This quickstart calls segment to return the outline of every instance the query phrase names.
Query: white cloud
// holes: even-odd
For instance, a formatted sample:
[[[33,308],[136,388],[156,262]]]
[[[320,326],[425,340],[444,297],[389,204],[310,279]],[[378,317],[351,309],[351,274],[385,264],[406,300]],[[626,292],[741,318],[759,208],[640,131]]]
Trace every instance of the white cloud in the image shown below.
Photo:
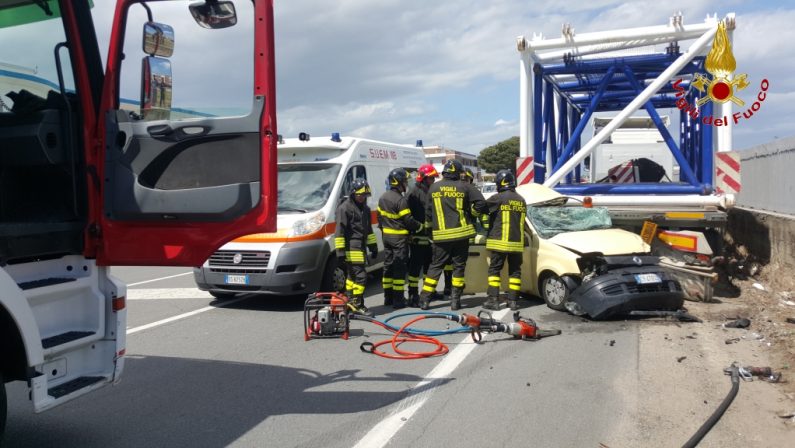
[[[788,43],[795,41],[795,8],[789,5],[772,11],[767,3],[754,5],[744,0],[590,0],[586,2],[561,2],[557,0],[491,0],[487,2],[472,0],[339,0],[331,3],[312,0],[283,0],[275,2],[278,109],[279,133],[292,136],[302,131],[321,136],[335,132],[406,143],[422,138],[427,145],[440,144],[472,153],[518,133],[519,62],[514,38],[542,33],[549,38],[560,36],[561,23],[571,23],[577,33],[664,24],[675,11],[682,11],[686,23],[699,23],[709,14],[725,15],[735,9],[758,10],[739,14],[734,39],[738,73],[747,73],[752,85],[738,96],[750,102],[762,78],[770,79],[771,95],[753,120],[735,129],[735,144],[745,146],[792,134],[787,119],[795,84],[790,67],[795,59],[795,48]],[[95,1],[95,16],[99,21],[100,35],[108,35],[113,1]],[[240,75],[232,70],[225,79],[236,83]],[[190,40],[178,35],[178,45],[186,45]],[[223,58],[217,64],[235,66]]]

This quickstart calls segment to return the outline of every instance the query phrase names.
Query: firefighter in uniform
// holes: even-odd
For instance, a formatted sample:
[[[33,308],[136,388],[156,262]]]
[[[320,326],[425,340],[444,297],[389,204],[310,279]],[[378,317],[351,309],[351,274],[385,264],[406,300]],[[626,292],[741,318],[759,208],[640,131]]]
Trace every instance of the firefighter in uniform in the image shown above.
[[[369,248],[372,257],[376,258],[378,251],[376,239],[372,229],[370,208],[366,204],[367,199],[371,194],[371,189],[365,179],[357,178],[352,182],[350,195],[350,199],[345,199],[338,207],[336,211],[336,222],[335,247],[338,259],[338,266],[347,266],[346,290],[351,303],[359,314],[373,316],[364,304],[363,298],[367,277],[365,269],[366,264],[365,247]]]
[[[489,230],[486,242],[486,248],[491,252],[488,276],[487,300],[483,305],[484,309],[496,310],[500,308],[499,293],[501,282],[500,274],[507,259],[509,277],[508,294],[510,310],[516,310],[518,295],[521,288],[521,268],[525,243],[524,225],[527,208],[524,198],[516,192],[516,180],[512,172],[508,170],[500,170],[495,178],[498,193],[488,199]]]
[[[428,229],[423,229],[422,231],[411,236],[410,252],[408,268],[408,278],[409,306],[419,307],[419,299],[418,288],[421,272],[427,274],[431,258],[431,246]],[[428,190],[439,175],[432,164],[423,164],[417,169],[416,182],[407,195],[407,202],[413,218],[421,223],[426,223],[425,215],[429,197]]]
[[[407,200],[404,194],[407,188],[408,175],[405,169],[396,168],[389,173],[387,179],[388,189],[380,198],[378,204],[378,220],[382,233],[385,255],[382,282],[384,293],[384,305],[391,305],[394,309],[406,307],[406,301],[404,295],[406,271],[409,258],[409,243],[410,233],[422,230],[423,224],[413,218]]]
[[[458,160],[447,160],[442,171],[443,180],[435,183],[429,188],[429,200],[426,209],[426,225],[432,228],[432,260],[427,274],[424,279],[422,293],[420,297],[420,307],[424,310],[428,309],[431,295],[435,290],[445,265],[452,261],[453,268],[452,275],[451,307],[454,311],[460,309],[460,300],[465,284],[464,275],[469,245],[469,238],[476,234],[472,221],[471,212],[483,213],[488,209],[481,193],[472,185],[460,181],[463,171],[463,165]]]

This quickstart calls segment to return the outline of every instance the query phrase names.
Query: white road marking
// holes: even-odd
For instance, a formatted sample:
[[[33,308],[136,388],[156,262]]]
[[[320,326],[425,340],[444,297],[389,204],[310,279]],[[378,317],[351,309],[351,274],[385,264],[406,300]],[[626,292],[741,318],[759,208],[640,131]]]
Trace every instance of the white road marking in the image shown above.
[[[190,272],[182,273],[174,275],[163,277],[158,278],[144,281],[133,283],[127,285],[128,287],[140,285],[154,282],[162,280],[174,278],[178,277],[192,274],[194,272]]]
[[[210,293],[206,291],[202,291],[197,288],[159,288],[155,289],[127,289],[127,300],[147,300],[170,299],[202,299],[213,298]]]
[[[212,310],[225,307],[238,302],[247,298],[245,295],[235,299],[225,301],[218,305],[214,306],[208,306],[200,309],[174,316],[151,323],[136,327],[127,330],[127,335],[129,335],[152,328],[189,317]]]
[[[443,360],[422,380],[413,386],[411,390],[422,389],[421,392],[412,394],[395,405],[394,412],[376,425],[356,444],[354,448],[380,448],[386,446],[391,439],[424,404],[435,390],[434,383],[448,377],[478,345],[472,341],[468,334],[452,351],[445,355]],[[494,319],[502,319],[510,310],[506,308],[493,314]]]

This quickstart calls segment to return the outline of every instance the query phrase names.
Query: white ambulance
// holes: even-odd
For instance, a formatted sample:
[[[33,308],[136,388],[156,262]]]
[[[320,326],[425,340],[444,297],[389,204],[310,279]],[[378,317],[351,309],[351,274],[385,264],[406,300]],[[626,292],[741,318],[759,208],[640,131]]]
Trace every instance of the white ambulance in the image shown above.
[[[335,132],[330,137],[312,138],[303,133],[297,138],[280,140],[278,147],[278,231],[274,233],[261,233],[244,236],[226,244],[217,251],[200,267],[194,269],[194,277],[199,289],[209,291],[215,298],[226,299],[241,293],[256,293],[276,295],[298,295],[330,290],[339,279],[333,242],[335,231],[335,211],[341,200],[349,195],[351,182],[357,178],[365,178],[373,191],[368,203],[379,248],[378,259],[368,261],[368,271],[379,269],[383,263],[383,245],[380,231],[376,226],[376,212],[378,199],[385,191],[387,174],[394,168],[403,168],[413,174],[426,161],[420,140],[416,146],[395,144],[359,138],[341,137]]]

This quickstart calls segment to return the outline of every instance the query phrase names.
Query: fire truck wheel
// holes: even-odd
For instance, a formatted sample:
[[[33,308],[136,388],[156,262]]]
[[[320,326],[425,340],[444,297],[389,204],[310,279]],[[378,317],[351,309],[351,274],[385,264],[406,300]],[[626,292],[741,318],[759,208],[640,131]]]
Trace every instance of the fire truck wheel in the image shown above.
[[[228,300],[234,298],[237,294],[233,292],[217,291],[209,291],[210,294],[215,298],[219,300]]]
[[[553,273],[546,273],[540,281],[540,290],[542,297],[549,308],[560,311],[566,311],[565,305],[569,298],[570,292],[571,292],[565,281],[563,281],[560,277]]]

